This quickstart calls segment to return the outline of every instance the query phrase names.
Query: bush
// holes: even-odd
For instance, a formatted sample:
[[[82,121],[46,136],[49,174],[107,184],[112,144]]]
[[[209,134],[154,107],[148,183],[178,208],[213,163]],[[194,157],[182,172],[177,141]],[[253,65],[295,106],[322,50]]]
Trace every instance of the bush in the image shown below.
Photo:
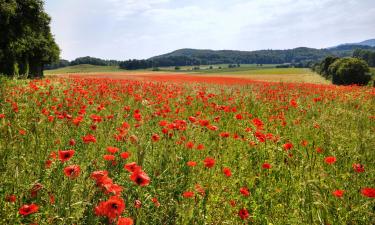
[[[371,78],[369,67],[366,62],[360,59],[354,58],[343,58],[337,60],[329,66],[328,70],[328,74],[332,77],[332,84],[345,85],[357,84],[360,85],[367,85]]]

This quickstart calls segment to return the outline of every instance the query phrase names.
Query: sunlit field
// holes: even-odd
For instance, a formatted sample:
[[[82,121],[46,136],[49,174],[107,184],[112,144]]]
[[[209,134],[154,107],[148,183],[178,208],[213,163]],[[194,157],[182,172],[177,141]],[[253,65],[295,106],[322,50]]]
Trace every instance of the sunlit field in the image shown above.
[[[120,69],[115,66],[102,66],[84,65],[70,66],[68,67],[45,71],[47,76],[80,77],[124,79],[147,80],[158,80],[159,82],[161,75],[163,81],[176,81],[189,79],[190,80],[209,78],[205,80],[211,83],[211,80],[226,78],[245,79],[264,81],[287,82],[309,83],[324,84],[328,84],[331,82],[326,80],[321,76],[306,68],[275,68],[276,65],[265,65],[259,66],[251,64],[243,64],[238,68],[228,68],[227,64],[213,66],[213,69],[209,69],[209,66],[201,66],[199,70],[193,70],[191,66],[182,67],[178,70],[175,70],[174,67],[163,67],[159,68],[159,71],[152,71],[152,69],[138,70],[124,70]]]
[[[0,191],[2,200],[0,206],[0,224],[132,224],[191,224],[370,224],[374,223],[375,193],[375,89],[367,87],[250,81],[225,85],[203,82],[168,82],[161,80],[92,79],[94,78],[55,78],[29,81],[1,80],[0,97]]]

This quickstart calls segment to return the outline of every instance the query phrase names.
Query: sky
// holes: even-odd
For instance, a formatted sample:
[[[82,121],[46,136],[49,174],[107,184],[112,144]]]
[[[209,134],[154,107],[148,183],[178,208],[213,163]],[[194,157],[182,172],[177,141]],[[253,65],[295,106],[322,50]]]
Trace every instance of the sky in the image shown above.
[[[184,48],[208,49],[221,50],[225,49],[247,51],[265,49],[286,49],[301,47],[325,48],[344,43],[352,43],[375,38],[375,0],[45,0],[45,9],[52,19],[51,26],[52,32],[58,44],[62,50],[61,58],[70,60],[84,56],[89,56],[107,59],[125,60],[130,59],[142,59]]]

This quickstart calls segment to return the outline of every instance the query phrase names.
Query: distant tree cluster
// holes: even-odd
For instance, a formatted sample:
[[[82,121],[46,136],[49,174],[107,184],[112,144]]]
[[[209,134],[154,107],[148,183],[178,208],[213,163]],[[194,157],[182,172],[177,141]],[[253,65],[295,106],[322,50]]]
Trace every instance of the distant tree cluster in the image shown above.
[[[369,66],[374,67],[375,67],[375,51],[366,50],[362,49],[356,49],[353,53],[353,57],[361,59],[367,62]]]
[[[342,85],[350,85],[355,84],[360,85],[364,85],[368,84],[371,78],[370,70],[368,64],[364,60],[356,58],[340,58],[333,56],[328,56],[323,60],[319,63],[318,63],[313,66],[313,70],[315,71],[327,79],[331,79],[333,84]]]
[[[105,60],[103,59],[86,56],[87,57],[80,57],[70,62],[67,60],[61,59],[56,62],[49,64],[45,65],[44,68],[45,69],[49,70],[50,69],[56,69],[65,67],[70,66],[85,64],[101,66],[117,66],[122,62],[115,60]]]
[[[43,68],[45,64],[56,62],[59,58],[60,50],[51,33],[50,26],[50,17],[45,13],[42,0],[0,0],[0,29],[1,33],[0,42],[0,73],[10,76],[24,75],[28,77],[39,77],[43,76]]]

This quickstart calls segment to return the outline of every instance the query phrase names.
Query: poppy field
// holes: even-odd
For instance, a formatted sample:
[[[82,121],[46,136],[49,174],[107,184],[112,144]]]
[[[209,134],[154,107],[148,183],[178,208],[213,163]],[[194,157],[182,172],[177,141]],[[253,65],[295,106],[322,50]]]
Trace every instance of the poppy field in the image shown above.
[[[205,80],[174,82],[162,80],[134,80],[78,77],[74,78],[57,78],[27,81],[0,79],[0,224],[113,224],[117,225],[150,224],[374,224],[375,217],[375,89],[368,87],[250,81],[242,84],[234,82],[227,86],[226,82],[210,83]]]

